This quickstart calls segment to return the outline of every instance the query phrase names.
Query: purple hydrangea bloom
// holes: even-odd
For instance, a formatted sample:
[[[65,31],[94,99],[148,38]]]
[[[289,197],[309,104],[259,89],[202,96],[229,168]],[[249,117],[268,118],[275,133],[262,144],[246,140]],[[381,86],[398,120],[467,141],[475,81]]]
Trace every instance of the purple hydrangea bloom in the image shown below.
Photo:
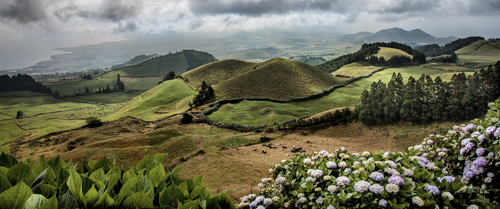
[[[428,184],[426,186],[426,191],[430,193],[435,196],[439,194],[440,193],[439,189],[435,186]]]
[[[461,145],[464,146],[468,144],[470,142],[471,138],[467,138],[461,141]]]
[[[499,138],[500,134],[500,128],[499,128],[494,132],[494,136],[497,138]]]
[[[481,132],[476,132],[478,131],[474,132],[471,134],[471,137],[477,137],[482,134],[479,133]]]
[[[257,204],[260,203],[265,200],[265,197],[263,196],[258,196],[255,200],[255,201]]]
[[[355,191],[362,193],[363,193],[369,189],[371,185],[369,182],[362,180],[358,182],[356,182],[356,184],[354,186]]]
[[[475,146],[474,143],[470,142],[465,146],[465,148],[467,151],[471,151],[474,146]]]
[[[267,205],[271,205],[273,202],[271,198],[267,198],[264,200],[264,204]]]
[[[404,185],[405,183],[404,179],[399,176],[391,176],[390,178],[389,176],[388,182],[392,184],[394,184],[400,186]]]
[[[485,149],[481,147],[482,148],[478,148],[476,151],[477,156],[481,156],[485,153]]]
[[[446,176],[442,177],[437,177],[437,178],[441,183],[443,179],[446,180],[447,183],[452,183],[455,179],[455,177],[451,176]]]
[[[475,158],[477,159],[473,161],[473,166],[479,167],[483,167],[487,165],[487,160],[483,157],[477,157],[479,158]]]
[[[318,155],[327,157],[329,153],[327,151],[323,150],[319,152]]]
[[[486,133],[487,135],[491,135],[496,129],[496,127],[495,126],[491,126],[486,129]]]
[[[454,125],[453,128],[453,130],[458,130],[459,126]]]
[[[428,140],[427,143],[428,145],[432,145],[433,144],[433,140]]]
[[[255,209],[265,209],[265,207],[260,205],[261,206],[259,206]]]
[[[470,131],[475,129],[475,125],[473,124],[469,124],[465,127],[461,129],[464,131]]]
[[[459,154],[463,156],[467,151],[465,148],[461,148]]]
[[[346,168],[344,171],[345,173],[350,174],[351,173],[351,169],[350,168]]]
[[[488,157],[493,158],[494,157],[494,153],[492,152],[491,151],[488,155]]]
[[[337,164],[334,162],[330,161],[326,163],[326,167],[330,169],[333,169],[337,167]]]
[[[376,194],[379,194],[384,191],[384,189],[381,185],[377,184],[374,184],[370,186],[369,189],[372,192]]]
[[[251,208],[255,208],[256,207],[258,203],[256,201],[252,201],[254,202],[250,203],[249,207]]]
[[[483,142],[485,142],[483,141],[487,138],[483,135],[481,135],[478,137],[478,141],[482,143]]]
[[[340,186],[344,186],[349,184],[350,182],[350,181],[347,177],[341,176],[342,177],[338,177],[336,180],[337,185]]]
[[[315,178],[319,178],[323,176],[323,171],[321,170],[314,170],[311,172],[311,176]]]
[[[384,179],[384,175],[382,173],[378,172],[375,172],[371,173],[369,177],[374,180],[376,181],[380,181]]]
[[[379,205],[385,208],[385,206],[386,208],[388,204],[386,200],[384,199],[380,199],[378,203]]]

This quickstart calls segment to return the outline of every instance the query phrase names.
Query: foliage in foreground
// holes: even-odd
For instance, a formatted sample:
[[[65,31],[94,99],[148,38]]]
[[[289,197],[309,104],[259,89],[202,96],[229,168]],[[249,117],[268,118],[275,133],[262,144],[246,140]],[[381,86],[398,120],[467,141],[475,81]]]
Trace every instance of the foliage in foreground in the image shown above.
[[[500,181],[498,180],[500,163],[500,99],[498,99],[483,120],[475,120],[467,125],[455,126],[445,136],[432,134],[423,140],[422,144],[411,147],[405,152],[364,152],[360,155],[356,153],[351,154],[343,148],[331,153],[324,151],[318,153],[307,155],[300,153],[288,160],[284,160],[279,164],[270,169],[271,178],[264,178],[258,186],[261,188],[259,195],[251,194],[242,198],[241,203],[235,205],[239,208],[379,208],[476,208],[480,206],[487,207],[498,204],[500,196]]]
[[[11,156],[4,153],[0,154],[0,208],[19,209],[45,209],[60,208],[67,209],[78,208],[82,209],[93,208],[189,208],[193,209],[200,208],[233,208],[231,200],[227,197],[228,191],[213,196],[208,189],[202,185],[202,175],[187,179],[180,179],[178,175],[181,166],[169,171],[167,175],[162,163],[167,157],[167,153],[158,153],[153,156],[147,151],[143,159],[138,162],[137,166],[125,171],[114,165],[114,159],[104,158],[98,161],[82,161],[82,168],[76,169],[77,165],[70,162],[66,163],[58,157],[45,161],[44,156],[40,158],[39,163],[35,163],[30,158],[23,162],[19,162]]]

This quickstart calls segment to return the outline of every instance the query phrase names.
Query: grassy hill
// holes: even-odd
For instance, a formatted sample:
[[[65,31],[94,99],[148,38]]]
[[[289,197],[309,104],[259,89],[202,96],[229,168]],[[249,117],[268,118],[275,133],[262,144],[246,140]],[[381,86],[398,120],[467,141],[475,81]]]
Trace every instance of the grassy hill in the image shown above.
[[[210,85],[214,85],[215,94],[217,99],[261,97],[280,99],[285,99],[304,96],[321,91],[339,83],[343,83],[343,79],[336,78],[314,67],[304,63],[291,61],[281,58],[274,58],[267,61],[259,63],[253,63],[237,60],[228,60],[211,63],[193,70],[182,75],[185,81],[196,90],[204,79]]]
[[[413,58],[413,56],[399,49],[397,49],[386,47],[378,47],[380,48],[379,52],[374,55],[380,58],[380,57],[384,57],[385,60],[389,60],[392,56],[397,56],[395,55],[402,56],[407,56],[411,58]]]
[[[456,51],[457,57],[458,58],[457,62],[462,63],[482,63],[493,64],[500,60],[500,41],[490,40],[479,40]]]
[[[193,90],[180,79],[173,79],[165,82],[136,97],[128,102],[111,114],[103,118],[105,120],[116,120],[127,116],[131,116],[145,120],[151,121],[152,120],[156,120],[174,114],[183,112],[189,109],[189,103],[197,92]]]
[[[248,60],[257,59],[264,59],[272,57],[268,54],[262,51],[253,51],[251,52],[238,53],[231,57],[229,58],[234,59]]]
[[[121,68],[109,72],[114,74],[118,73],[124,77],[161,77],[167,74],[168,72],[173,71],[178,75],[179,75],[185,72],[188,65],[185,58],[183,52],[174,54],[161,56],[152,60],[147,61],[137,65]]]
[[[370,65],[369,63],[361,61],[358,61],[344,66],[331,74],[334,75],[343,75],[353,77],[362,76],[366,75],[375,70],[381,68],[379,67]]]

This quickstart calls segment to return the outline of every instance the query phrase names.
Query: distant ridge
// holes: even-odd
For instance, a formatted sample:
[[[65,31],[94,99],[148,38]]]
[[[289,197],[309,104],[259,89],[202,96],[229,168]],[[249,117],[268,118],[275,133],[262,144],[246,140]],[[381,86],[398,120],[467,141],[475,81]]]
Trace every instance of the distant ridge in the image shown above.
[[[453,41],[459,38],[454,37],[438,38],[433,36],[427,33],[420,29],[416,29],[408,31],[400,28],[395,27],[392,28],[381,30],[375,33],[363,32],[347,35],[340,37],[340,40],[346,41],[357,42],[361,41],[370,42],[389,42],[393,41],[403,43],[408,43],[431,44],[440,44],[442,45]]]

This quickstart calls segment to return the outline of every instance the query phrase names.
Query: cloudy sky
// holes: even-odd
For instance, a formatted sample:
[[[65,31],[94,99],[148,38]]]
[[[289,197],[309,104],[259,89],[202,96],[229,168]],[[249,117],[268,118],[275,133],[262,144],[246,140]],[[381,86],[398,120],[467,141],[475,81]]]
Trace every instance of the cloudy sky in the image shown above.
[[[73,46],[111,40],[122,40],[132,35],[189,32],[200,32],[249,31],[263,29],[303,30],[320,29],[342,33],[354,33],[362,31],[375,32],[382,29],[398,27],[408,30],[419,28],[437,37],[453,36],[464,37],[474,35],[487,37],[500,37],[500,29],[497,25],[500,15],[500,1],[496,0],[84,0],[0,0],[0,49],[0,66],[5,58],[23,50],[25,54],[34,53],[38,50],[47,51],[52,47]]]

